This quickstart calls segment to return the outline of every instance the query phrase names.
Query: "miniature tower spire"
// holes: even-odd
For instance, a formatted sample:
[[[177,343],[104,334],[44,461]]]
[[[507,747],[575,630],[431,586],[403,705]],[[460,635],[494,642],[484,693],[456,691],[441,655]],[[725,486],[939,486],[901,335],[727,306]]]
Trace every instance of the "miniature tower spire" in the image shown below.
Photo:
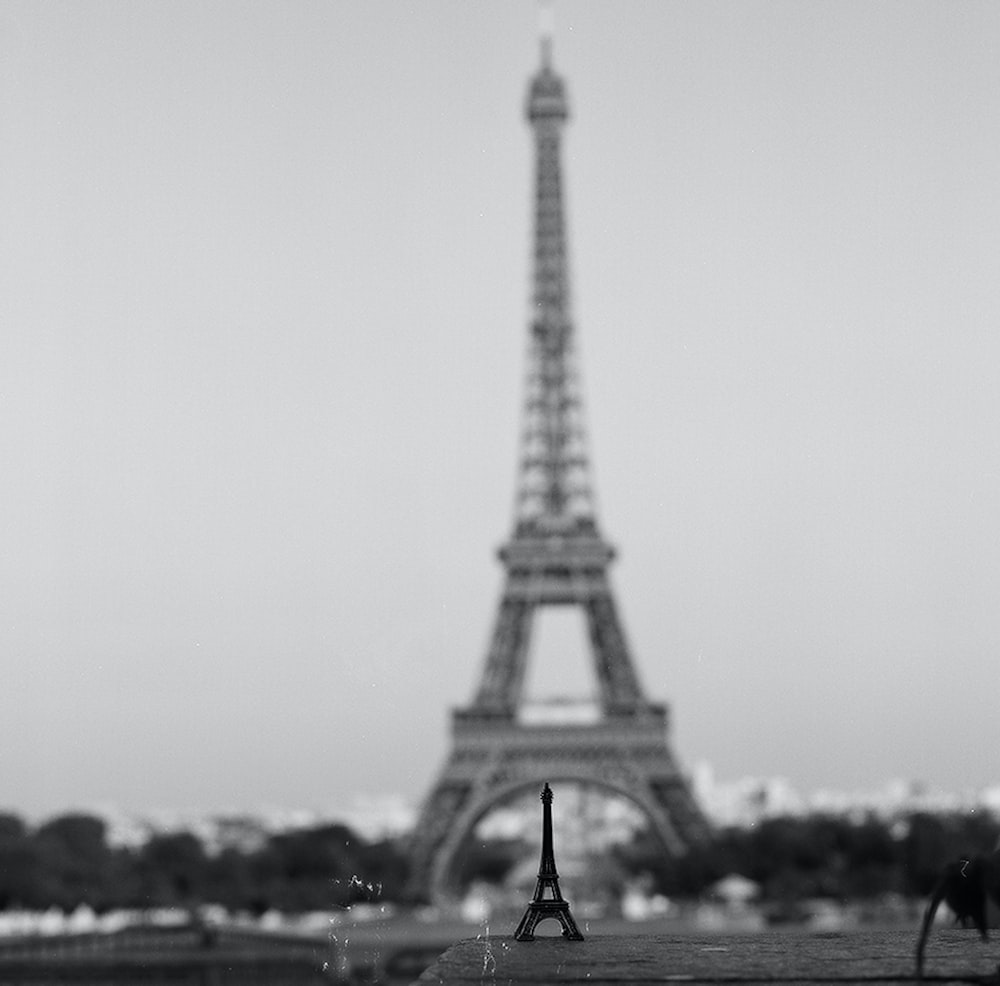
[[[561,895],[554,858],[551,810],[553,794],[546,781],[540,796],[543,806],[542,846],[539,870],[534,895],[517,927],[514,936],[517,941],[534,941],[534,931],[539,922],[547,918],[556,918],[562,926],[562,936],[570,940],[583,940],[583,936],[573,920],[568,903]]]

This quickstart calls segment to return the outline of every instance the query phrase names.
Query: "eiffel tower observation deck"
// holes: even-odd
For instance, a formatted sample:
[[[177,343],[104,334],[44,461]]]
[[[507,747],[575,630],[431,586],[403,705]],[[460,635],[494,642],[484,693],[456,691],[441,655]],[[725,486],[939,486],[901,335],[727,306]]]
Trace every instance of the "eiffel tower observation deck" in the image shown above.
[[[453,711],[450,755],[423,806],[411,843],[412,894],[441,901],[453,896],[455,862],[478,822],[494,807],[545,781],[573,781],[626,797],[642,810],[667,855],[680,855],[709,834],[707,824],[673,758],[667,742],[667,707],[648,701],[641,686],[619,617],[607,570],[616,553],[600,532],[591,482],[571,313],[560,150],[562,131],[569,115],[565,83],[553,68],[551,36],[542,35],[540,67],[530,81],[525,109],[535,148],[533,274],[527,378],[512,535],[498,552],[506,575],[480,683],[470,705]],[[535,616],[542,607],[576,607],[584,613],[597,687],[599,715],[593,723],[528,723],[519,713],[523,705],[530,638]]]

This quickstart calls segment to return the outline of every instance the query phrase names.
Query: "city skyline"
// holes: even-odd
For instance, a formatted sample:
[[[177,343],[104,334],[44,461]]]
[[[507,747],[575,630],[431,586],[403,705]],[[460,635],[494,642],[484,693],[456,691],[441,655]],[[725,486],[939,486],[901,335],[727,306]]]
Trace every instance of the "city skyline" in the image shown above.
[[[96,803],[217,808],[326,805],[356,793],[422,795],[445,757],[448,709],[465,704],[480,673],[503,574],[492,553],[510,532],[527,329],[532,157],[522,100],[539,52],[534,4],[437,2],[424,5],[8,3],[0,19],[0,122],[10,157],[0,180],[0,262],[4,271],[1,447],[7,464],[0,643],[12,669],[0,697],[0,807],[37,815]],[[720,777],[785,775],[799,788],[867,789],[899,776],[954,790],[994,786],[1000,777],[989,745],[1000,678],[1000,392],[994,380],[999,354],[1000,13],[993,4],[594,3],[556,5],[554,63],[570,93],[564,153],[573,302],[599,522],[621,554],[611,573],[639,674],[649,698],[671,704],[671,743],[684,769],[711,760]],[[542,660],[542,690],[579,670],[553,653]]]

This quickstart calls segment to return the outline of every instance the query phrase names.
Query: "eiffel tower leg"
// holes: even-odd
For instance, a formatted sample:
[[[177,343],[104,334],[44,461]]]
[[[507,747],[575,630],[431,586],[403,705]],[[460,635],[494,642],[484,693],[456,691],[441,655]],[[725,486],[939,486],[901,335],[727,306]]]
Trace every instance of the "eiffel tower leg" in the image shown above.
[[[533,910],[529,905],[522,917],[514,933],[515,940],[520,941],[533,941],[535,928],[540,918],[537,911]]]
[[[653,778],[647,782],[652,802],[663,815],[670,820],[671,826],[676,833],[682,846],[690,847],[704,844],[710,837],[709,826],[686,782],[679,777],[667,779]]]
[[[441,849],[449,834],[454,828],[472,790],[472,784],[451,777],[447,768],[424,805],[410,842],[410,852],[411,868],[407,890],[407,898],[418,900],[426,900],[432,896]]]
[[[510,598],[505,590],[496,621],[482,681],[473,706],[491,712],[513,715],[518,705],[522,689],[527,649],[534,609],[533,605],[524,599]]]
[[[593,656],[604,709],[610,712],[634,709],[642,703],[641,691],[610,590],[606,590],[590,598],[585,605]]]
[[[567,906],[564,911],[560,911],[559,919],[563,929],[562,935],[569,940],[584,940],[584,937],[578,928]]]

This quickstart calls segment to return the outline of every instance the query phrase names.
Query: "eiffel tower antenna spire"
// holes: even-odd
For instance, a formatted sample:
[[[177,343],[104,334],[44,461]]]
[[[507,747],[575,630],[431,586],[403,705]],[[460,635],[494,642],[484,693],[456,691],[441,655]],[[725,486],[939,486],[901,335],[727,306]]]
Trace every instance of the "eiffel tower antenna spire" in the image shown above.
[[[555,31],[555,16],[553,0],[538,0],[538,27],[541,46],[542,67],[551,67],[552,61],[552,49]]]
[[[411,893],[446,900],[454,890],[454,862],[478,821],[493,807],[548,778],[596,786],[628,798],[644,811],[668,855],[680,855],[707,835],[708,827],[672,757],[667,741],[667,709],[644,696],[619,617],[607,569],[616,554],[599,532],[589,467],[570,303],[568,254],[560,154],[562,131],[570,115],[566,87],[552,65],[551,30],[541,30],[541,64],[529,81],[525,113],[534,141],[533,256],[528,337],[528,360],[512,534],[498,553],[505,570],[505,580],[479,686],[470,705],[453,711],[451,755],[424,805],[411,841]],[[584,612],[599,695],[600,720],[595,724],[529,724],[520,717],[531,628],[539,608],[571,605]]]

